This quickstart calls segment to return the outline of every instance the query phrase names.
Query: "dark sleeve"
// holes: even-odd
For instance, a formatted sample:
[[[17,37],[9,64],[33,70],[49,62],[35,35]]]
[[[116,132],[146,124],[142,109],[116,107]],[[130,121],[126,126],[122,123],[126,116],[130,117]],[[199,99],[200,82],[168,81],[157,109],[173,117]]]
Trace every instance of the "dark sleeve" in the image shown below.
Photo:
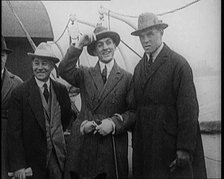
[[[193,152],[196,146],[196,138],[198,121],[199,109],[196,92],[195,86],[193,81],[193,77],[192,70],[188,63],[186,62],[185,64],[181,66],[177,73],[175,74],[174,87],[176,94],[177,97],[176,104],[178,119],[178,124],[177,145],[177,150],[186,150],[190,152]]]
[[[18,91],[18,88],[15,88],[12,93],[11,96],[9,108],[9,114],[7,128],[8,156],[10,168],[10,170],[15,171],[19,169],[27,167],[25,156],[25,151],[23,143],[22,133],[23,123],[23,113],[22,96],[21,92]]]
[[[76,65],[80,55],[81,55],[82,52],[83,51],[72,46],[70,46],[66,53],[65,57],[63,58],[58,67],[58,72],[61,77],[69,83],[74,86],[79,88],[82,80],[82,69],[77,67],[77,65]]]
[[[134,85],[132,77],[130,74],[127,86],[126,97],[126,111],[124,113],[120,114],[122,117],[122,121],[118,115],[114,115],[112,118],[112,119],[115,124],[115,135],[118,135],[122,133],[132,129],[132,128],[135,123],[135,115],[134,100],[134,90],[133,85]]]
[[[74,114],[72,110],[71,103],[67,89],[65,86],[60,87],[62,88],[61,91],[61,95],[63,95],[62,102],[63,106],[62,104],[62,117],[61,115],[62,121],[63,131],[65,131],[68,127],[71,122],[77,117],[75,116],[74,115]]]

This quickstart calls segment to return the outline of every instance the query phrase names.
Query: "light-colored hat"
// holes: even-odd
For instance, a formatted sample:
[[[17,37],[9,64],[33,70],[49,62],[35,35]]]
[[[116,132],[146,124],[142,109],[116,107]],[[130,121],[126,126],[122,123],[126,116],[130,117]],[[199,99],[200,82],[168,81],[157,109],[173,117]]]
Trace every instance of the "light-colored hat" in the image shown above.
[[[108,29],[102,26],[98,26],[94,29],[93,33],[95,34],[96,38],[96,40],[92,42],[92,43],[87,46],[87,50],[90,55],[93,56],[97,56],[94,54],[96,42],[104,38],[109,37],[112,39],[116,46],[118,46],[119,42],[120,42],[120,38],[119,34],[113,31],[106,30]]]
[[[162,23],[162,21],[158,19],[158,18],[155,14],[146,12],[147,13],[143,13],[139,15],[138,20],[138,29],[130,34],[134,36],[139,36],[142,32],[151,28],[154,27],[161,29],[166,29],[164,28],[168,27],[168,24],[164,23]]]
[[[28,52],[27,54],[32,57],[38,57],[46,59],[51,61],[55,63],[58,63],[60,61],[55,55],[51,45],[45,42],[43,42],[39,44],[36,49],[34,53],[30,53]]]

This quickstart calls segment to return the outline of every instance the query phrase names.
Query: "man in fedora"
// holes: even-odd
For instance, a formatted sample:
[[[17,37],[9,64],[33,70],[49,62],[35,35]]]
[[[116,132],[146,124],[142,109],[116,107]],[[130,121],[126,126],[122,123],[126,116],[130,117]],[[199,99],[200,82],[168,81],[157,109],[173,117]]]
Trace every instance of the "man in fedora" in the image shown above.
[[[198,119],[199,109],[195,87],[193,80],[192,70],[186,59],[169,48],[162,40],[164,30],[168,25],[159,20],[155,14],[151,13],[142,13],[138,19],[138,29],[130,34],[139,37],[140,41],[145,52],[142,58],[135,68],[133,78],[135,109],[136,107],[136,124],[134,128],[133,143],[133,170],[134,178],[206,178],[206,173],[204,155]]]
[[[72,178],[116,178],[118,173],[119,178],[128,178],[128,137],[127,130],[133,122],[129,120],[128,115],[132,111],[127,111],[127,107],[129,103],[128,93],[132,75],[120,67],[119,67],[114,58],[115,51],[120,41],[120,37],[118,33],[108,30],[102,26],[97,26],[94,30],[93,35],[84,34],[77,43],[70,46],[64,58],[59,65],[59,75],[68,82],[76,87],[80,88],[81,100],[82,105],[81,110],[77,118],[72,127],[71,142],[69,149],[69,155],[68,157]],[[95,67],[85,67],[83,66],[77,67],[77,61],[86,45],[89,55],[98,57],[98,61]]]
[[[7,59],[8,55],[13,52],[12,51],[12,50],[7,48],[5,40],[3,36],[1,36],[2,43],[1,56],[1,147],[2,145],[1,152],[1,157],[2,155],[1,162],[1,177],[2,179],[6,179],[8,178],[7,174],[8,170],[7,145],[7,138],[6,140],[7,132],[8,112],[10,98],[12,92],[14,88],[23,82],[19,77],[9,72],[5,66]]]
[[[15,178],[23,179],[26,178],[26,169],[31,168],[30,173],[32,173],[33,179],[62,179],[66,153],[66,147],[63,133],[67,127],[72,117],[71,105],[68,93],[66,87],[50,78],[50,74],[59,60],[55,55],[52,48],[48,43],[43,42],[39,44],[34,53],[27,53],[32,59],[33,76],[28,80],[18,87],[13,90],[11,100],[9,111],[8,134],[9,160],[11,169],[14,173]]]

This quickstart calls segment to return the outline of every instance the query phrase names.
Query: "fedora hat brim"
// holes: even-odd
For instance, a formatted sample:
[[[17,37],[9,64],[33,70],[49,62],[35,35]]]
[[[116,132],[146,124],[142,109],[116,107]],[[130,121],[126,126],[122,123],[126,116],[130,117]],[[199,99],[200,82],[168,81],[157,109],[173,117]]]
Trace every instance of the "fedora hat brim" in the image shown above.
[[[164,23],[159,23],[161,24],[157,24],[141,29],[137,30],[131,33],[131,35],[136,36],[140,36],[140,35],[143,31],[148,30],[152,28],[155,28],[164,29],[168,27],[168,24]]]
[[[58,63],[60,60],[59,59],[55,57],[47,56],[37,55],[32,53],[28,53],[27,52],[28,56],[35,57],[37,57],[49,60],[53,62],[54,63]]]
[[[119,34],[113,31],[106,31],[96,34],[96,40],[91,43],[91,44],[87,46],[87,52],[92,56],[96,56],[95,52],[94,54],[95,48],[95,46],[97,42],[98,41],[104,38],[107,38],[108,37],[112,39],[116,46],[118,46],[120,42],[120,38]]]

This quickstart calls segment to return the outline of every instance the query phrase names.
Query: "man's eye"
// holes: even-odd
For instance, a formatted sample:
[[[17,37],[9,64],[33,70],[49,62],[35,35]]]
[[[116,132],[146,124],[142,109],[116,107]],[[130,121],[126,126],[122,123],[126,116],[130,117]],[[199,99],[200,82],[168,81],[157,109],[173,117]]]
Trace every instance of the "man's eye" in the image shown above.
[[[113,41],[109,40],[107,41],[107,45],[109,45],[113,43],[111,42]]]
[[[98,49],[99,48],[102,47],[102,44],[97,44]]]

